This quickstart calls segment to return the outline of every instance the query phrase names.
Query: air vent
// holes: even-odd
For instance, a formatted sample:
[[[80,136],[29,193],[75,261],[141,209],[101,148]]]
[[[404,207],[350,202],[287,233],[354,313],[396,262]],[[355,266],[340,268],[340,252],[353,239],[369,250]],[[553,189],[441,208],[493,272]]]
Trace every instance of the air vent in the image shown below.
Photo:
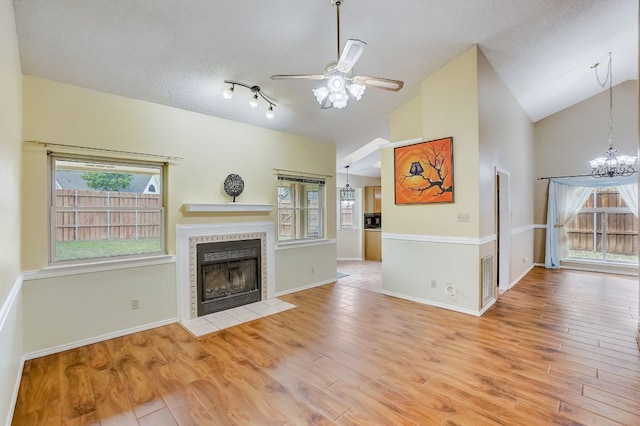
[[[489,255],[482,258],[481,261],[481,273],[482,295],[482,306],[484,306],[494,297],[494,275],[493,271],[494,255]]]

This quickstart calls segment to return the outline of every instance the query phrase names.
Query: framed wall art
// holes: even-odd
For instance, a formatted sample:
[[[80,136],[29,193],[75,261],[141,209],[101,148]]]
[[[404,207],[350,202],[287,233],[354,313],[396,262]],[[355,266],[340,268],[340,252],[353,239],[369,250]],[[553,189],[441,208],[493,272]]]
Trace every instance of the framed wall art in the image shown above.
[[[449,137],[441,139],[423,142],[394,148],[394,168],[395,204],[449,203],[454,202],[453,157],[453,137]]]

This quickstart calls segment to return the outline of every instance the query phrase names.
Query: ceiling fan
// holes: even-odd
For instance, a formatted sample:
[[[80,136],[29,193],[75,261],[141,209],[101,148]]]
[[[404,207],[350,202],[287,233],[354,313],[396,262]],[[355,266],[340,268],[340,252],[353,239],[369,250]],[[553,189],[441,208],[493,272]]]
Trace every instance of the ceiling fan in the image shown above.
[[[346,0],[330,0],[332,5],[336,6],[337,16],[337,39],[338,61],[330,62],[325,68],[323,74],[296,74],[272,75],[270,79],[297,79],[328,80],[326,85],[312,90],[322,109],[335,108],[343,108],[348,104],[349,94],[359,101],[367,87],[377,88],[392,91],[399,91],[403,86],[403,81],[377,77],[353,75],[353,67],[366,47],[366,43],[357,39],[348,39],[341,54],[340,49],[340,6]]]

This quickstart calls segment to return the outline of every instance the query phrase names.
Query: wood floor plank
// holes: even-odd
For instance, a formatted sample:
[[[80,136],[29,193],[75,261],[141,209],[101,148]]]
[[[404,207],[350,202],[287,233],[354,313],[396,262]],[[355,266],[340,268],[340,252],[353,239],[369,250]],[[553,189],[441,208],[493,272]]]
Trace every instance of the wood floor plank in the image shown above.
[[[432,424],[487,425],[640,425],[640,358],[636,338],[638,303],[638,278],[535,267],[480,318],[367,291],[381,279],[379,262],[349,262],[349,279],[279,297],[297,307],[196,339],[176,323],[25,362],[12,425],[288,425],[428,425]]]

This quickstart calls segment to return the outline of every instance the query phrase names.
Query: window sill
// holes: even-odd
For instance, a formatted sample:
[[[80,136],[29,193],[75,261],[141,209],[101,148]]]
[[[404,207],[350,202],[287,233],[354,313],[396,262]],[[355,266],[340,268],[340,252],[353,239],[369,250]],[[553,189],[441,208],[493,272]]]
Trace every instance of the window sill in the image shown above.
[[[176,261],[175,255],[170,255],[152,255],[143,257],[95,261],[90,261],[79,263],[60,265],[51,265],[39,270],[30,271],[26,271],[23,276],[24,280],[30,280],[83,274],[133,268],[175,263]]]
[[[561,262],[561,268],[596,272],[620,274],[625,275],[631,275],[638,276],[638,264],[615,263],[596,261],[572,259],[570,259]]]
[[[288,242],[281,242],[277,244],[275,250],[277,251],[281,250],[296,249],[300,248],[322,246],[327,245],[331,245],[336,243],[336,239],[318,239],[316,240],[300,240]]]

